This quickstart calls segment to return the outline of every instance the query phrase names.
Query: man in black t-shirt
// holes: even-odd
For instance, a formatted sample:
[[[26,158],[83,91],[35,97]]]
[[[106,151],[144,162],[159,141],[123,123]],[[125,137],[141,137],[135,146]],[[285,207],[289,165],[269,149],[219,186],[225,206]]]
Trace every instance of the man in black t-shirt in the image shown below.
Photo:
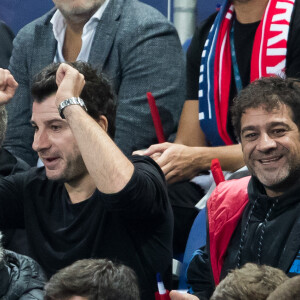
[[[44,164],[44,168],[34,168],[25,173],[10,176],[0,180],[0,228],[26,228],[31,254],[44,269],[48,276],[79,259],[88,258],[107,258],[124,264],[134,269],[138,277],[142,299],[153,299],[156,288],[156,272],[162,273],[166,286],[170,286],[172,249],[172,212],[167,198],[163,175],[160,169],[151,159],[138,157],[127,158],[113,142],[116,105],[109,84],[86,63],[77,62],[70,64],[53,64],[47,67],[37,75],[32,85],[33,105],[31,123],[35,131],[33,147]],[[7,103],[14,94],[17,84],[8,70],[0,71],[0,105]]]

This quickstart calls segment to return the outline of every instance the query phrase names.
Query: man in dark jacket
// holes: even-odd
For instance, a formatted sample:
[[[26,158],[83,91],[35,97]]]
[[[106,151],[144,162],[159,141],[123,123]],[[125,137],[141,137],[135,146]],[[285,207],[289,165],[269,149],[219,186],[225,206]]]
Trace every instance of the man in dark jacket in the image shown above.
[[[299,272],[300,226],[300,87],[300,81],[295,79],[271,78],[261,79],[253,83],[243,90],[235,100],[232,112],[233,127],[241,143],[245,162],[252,176],[219,184],[207,203],[208,233],[208,239],[206,247],[199,250],[190,263],[187,275],[194,296],[186,294],[182,296],[175,292],[171,292],[172,300],[187,299],[209,299],[216,285],[228,274],[229,270],[240,267],[249,262],[268,265],[281,269],[291,277]]]
[[[10,28],[3,22],[0,19],[0,38],[1,42],[0,53],[0,68],[7,68],[9,64],[9,60],[12,52],[13,47],[13,43],[14,35]]]
[[[21,255],[4,249],[0,243],[0,299],[15,300],[19,299],[24,300],[38,300],[43,299],[44,295],[43,290],[44,285],[46,282],[46,278],[40,266],[32,259],[26,256]],[[0,231],[0,242],[1,244],[2,234]]]

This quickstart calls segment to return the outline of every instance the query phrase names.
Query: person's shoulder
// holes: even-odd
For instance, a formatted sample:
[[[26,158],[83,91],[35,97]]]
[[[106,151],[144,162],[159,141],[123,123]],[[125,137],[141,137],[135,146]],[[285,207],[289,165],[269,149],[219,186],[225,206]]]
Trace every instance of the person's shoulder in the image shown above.
[[[217,186],[209,200],[208,203],[212,208],[214,207],[218,207],[221,205],[226,206],[230,206],[233,202],[237,201],[242,203],[244,199],[246,202],[248,198],[248,186],[251,176],[247,176],[239,179],[235,179],[229,180],[222,182]]]
[[[156,169],[158,166],[154,160],[148,156],[138,155],[133,155],[129,157],[130,160],[134,165],[143,164],[151,166],[154,166]]]
[[[9,288],[8,295],[13,294],[18,295],[18,299],[43,299],[44,294],[43,291],[43,287],[47,280],[45,273],[37,262],[28,256],[22,255],[5,249],[5,260],[9,268],[14,269],[14,272],[11,272],[11,277],[10,279],[11,283]]]
[[[167,22],[167,20],[164,15],[155,8],[145,3],[135,0],[126,0],[128,1],[124,1],[123,8],[123,10],[136,18],[136,19],[143,20],[143,19],[150,20],[152,19],[153,22],[158,21],[162,21]]]
[[[40,181],[41,182],[47,182],[48,180],[46,176],[45,170],[44,167],[39,168],[35,167],[33,167],[29,169],[24,171],[21,171],[17,173],[3,178],[3,180],[14,182],[23,186],[26,186],[30,184],[35,184]]]
[[[8,250],[5,249],[4,252],[4,257],[6,262],[10,262],[14,264],[17,262],[18,267],[22,269],[26,269],[29,264],[31,268],[31,269],[35,271],[35,272],[40,269],[40,267],[38,263],[33,259],[25,255],[19,254],[15,252]]]
[[[14,34],[12,30],[2,21],[0,19],[0,35],[2,38],[2,35],[6,35],[10,40],[13,40],[14,36]]]
[[[214,22],[217,15],[217,12],[211,14],[208,18],[199,23],[199,24],[196,29],[194,35],[200,37],[205,33],[209,34],[207,33],[211,30],[210,29]]]
[[[155,8],[142,2],[135,0],[128,0],[124,2],[122,12],[123,16],[122,17],[122,21],[128,23],[133,25],[131,26],[139,26],[139,29],[149,26],[149,27],[158,25],[163,26],[170,28],[174,28],[174,26],[168,21],[166,17],[162,14]]]
[[[144,171],[158,174],[162,177],[160,178],[164,178],[164,175],[161,169],[157,163],[151,158],[147,156],[133,155],[134,156],[130,156],[129,158],[134,165],[136,169],[144,170]]]
[[[233,194],[242,192],[243,191],[247,193],[247,188],[251,177],[249,176],[247,176],[242,178],[229,180],[224,181],[219,184],[216,189],[219,193],[229,193]]]
[[[49,25],[52,17],[56,10],[54,7],[53,9],[52,9],[40,17],[27,24],[22,28],[20,30],[17,35],[17,38],[19,38],[25,35],[26,36],[30,35],[34,37],[35,27],[39,26],[48,25]]]

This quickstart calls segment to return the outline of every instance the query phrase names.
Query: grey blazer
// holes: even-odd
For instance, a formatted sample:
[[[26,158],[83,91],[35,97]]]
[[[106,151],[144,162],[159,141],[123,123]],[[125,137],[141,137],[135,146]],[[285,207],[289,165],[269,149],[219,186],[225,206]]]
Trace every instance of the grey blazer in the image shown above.
[[[111,0],[97,26],[88,62],[100,72],[104,72],[111,81],[116,94],[118,103],[115,141],[125,154],[131,154],[134,150],[144,148],[157,142],[155,132],[146,97],[146,92],[151,91],[156,99],[166,138],[176,132],[178,122],[185,96],[185,68],[183,54],[176,30],[157,10],[136,0]],[[54,37],[50,20],[54,13],[54,9],[21,29],[14,41],[14,48],[9,68],[19,84],[19,87],[14,97],[7,106],[8,114],[8,128],[4,145],[10,151],[32,165],[36,165],[36,156],[31,147],[33,139],[33,130],[30,124],[32,101],[30,94],[30,87],[34,75],[54,60],[57,44]]]

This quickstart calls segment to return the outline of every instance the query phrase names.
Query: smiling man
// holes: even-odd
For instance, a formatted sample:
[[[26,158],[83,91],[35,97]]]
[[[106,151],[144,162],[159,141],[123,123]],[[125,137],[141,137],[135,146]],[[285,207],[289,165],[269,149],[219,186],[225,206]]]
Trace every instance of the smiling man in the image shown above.
[[[76,62],[72,64],[73,68],[67,64],[52,64],[35,77],[32,87],[33,103],[31,123],[35,130],[33,147],[45,165],[41,168],[34,168],[26,172],[0,180],[0,228],[25,228],[33,257],[37,260],[49,276],[77,260],[85,258],[107,258],[124,264],[130,267],[136,272],[140,286],[142,299],[153,300],[156,289],[156,272],[162,273],[165,281],[169,286],[171,278],[172,240],[173,216],[167,197],[163,173],[153,160],[139,156],[127,158],[113,141],[116,108],[114,98],[108,83],[85,63]],[[17,84],[8,70],[0,80],[0,104],[6,103],[13,95]]]
[[[299,272],[300,224],[300,80],[271,77],[261,79],[251,84],[239,94],[235,100],[232,111],[233,125],[237,136],[241,143],[245,162],[251,173],[251,177],[220,183],[208,201],[207,206],[208,228],[208,243],[205,247],[200,249],[189,265],[187,276],[194,295],[182,295],[174,291],[171,295],[172,300],[189,299],[209,299],[216,285],[228,274],[229,270],[241,267],[248,262],[269,265],[281,269],[291,276]]]

